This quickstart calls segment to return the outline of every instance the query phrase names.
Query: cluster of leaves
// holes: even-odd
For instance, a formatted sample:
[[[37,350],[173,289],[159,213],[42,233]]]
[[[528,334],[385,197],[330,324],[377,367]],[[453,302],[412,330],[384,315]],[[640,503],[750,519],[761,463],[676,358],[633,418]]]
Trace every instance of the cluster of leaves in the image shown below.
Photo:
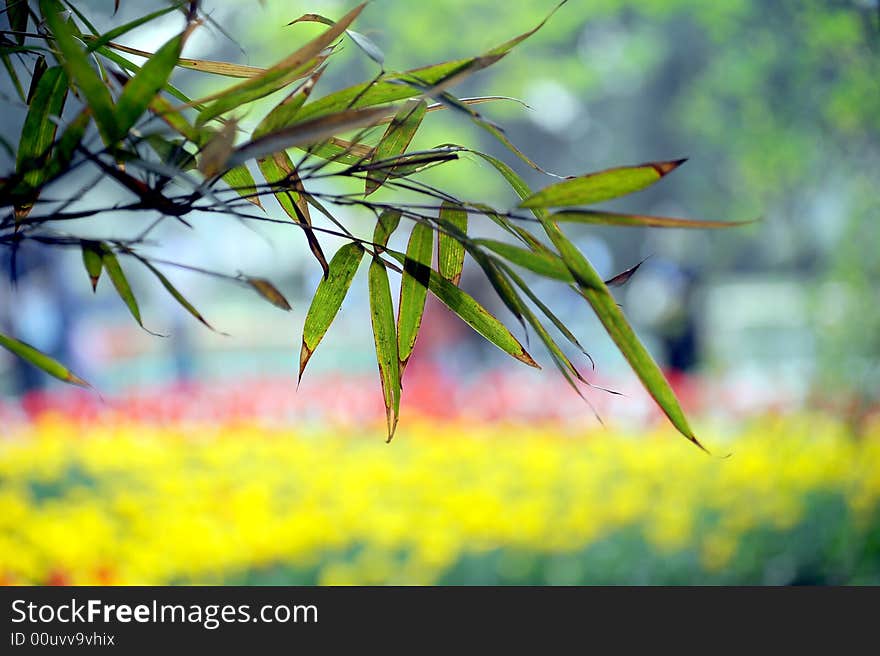
[[[363,35],[348,29],[365,6],[359,5],[336,22],[311,13],[297,19],[325,23],[323,32],[268,68],[181,57],[185,42],[208,19],[195,1],[179,1],[101,35],[73,3],[60,0],[7,0],[6,13],[11,29],[0,32],[5,68],[28,108],[12,172],[0,180],[5,215],[0,220],[0,245],[14,249],[27,240],[49,247],[79,247],[93,289],[104,271],[139,325],[143,326],[137,300],[120,263],[121,258],[144,265],[188,312],[207,326],[203,316],[157,267],[183,267],[246,285],[280,309],[291,310],[287,300],[271,281],[242,274],[234,276],[149,257],[140,251],[153,227],[170,217],[191,228],[185,217],[192,212],[212,212],[242,219],[288,224],[301,230],[324,274],[306,314],[299,377],[337,313],[364,258],[369,262],[368,289],[376,351],[391,440],[397,423],[403,375],[417,338],[427,295],[431,293],[483,337],[523,364],[539,366],[511,331],[458,286],[466,256],[478,265],[510,312],[539,337],[559,371],[580,395],[579,383],[591,386],[548,329],[547,322],[569,343],[589,358],[575,336],[525,283],[518,268],[555,280],[574,289],[591,307],[651,395],[683,436],[699,444],[674,394],[657,364],[636,336],[608,288],[627,282],[638,265],[605,282],[560,228],[561,223],[670,227],[720,227],[722,223],[616,213],[589,207],[651,186],[680,165],[683,160],[620,167],[558,180],[534,193],[511,166],[489,155],[453,143],[416,151],[407,148],[428,113],[440,110],[456,112],[488,132],[528,166],[541,170],[509,141],[504,131],[473,108],[496,97],[458,98],[448,89],[468,76],[498,62],[545,23],[480,55],[401,72],[384,71],[382,52]],[[429,168],[448,165],[467,152],[479,158],[502,176],[522,200],[517,208],[508,211],[458,197],[420,181],[418,174]],[[133,198],[128,204],[82,211],[69,209],[84,191],[61,202],[41,200],[45,187],[82,167],[120,184]],[[350,38],[381,67],[373,79],[314,99],[310,94],[343,38]],[[156,221],[132,239],[83,237],[71,231],[77,222],[120,209],[154,213]],[[183,13],[185,28],[152,54],[117,43],[127,32],[168,13]],[[170,82],[177,67],[240,80],[219,92],[193,100]],[[0,336],[0,344],[56,377],[75,384],[87,384],[61,364],[13,337]],[[358,238],[334,215],[333,205],[360,208],[376,216],[372,239]],[[242,141],[236,116],[255,101],[284,90],[286,94]],[[468,224],[476,215],[488,218],[510,235],[510,241],[471,238]],[[362,193],[321,192],[312,182],[335,179],[363,182]],[[388,248],[389,237],[405,220],[411,227],[406,253]],[[340,236],[349,242],[327,259],[319,235]],[[379,188],[418,196],[417,202],[374,200]],[[272,195],[288,218],[267,217],[260,198]],[[402,276],[396,316],[388,271]],[[312,222],[313,211],[326,218],[326,227]],[[129,60],[132,54],[147,58],[141,67]],[[253,177],[252,163],[263,179]]]

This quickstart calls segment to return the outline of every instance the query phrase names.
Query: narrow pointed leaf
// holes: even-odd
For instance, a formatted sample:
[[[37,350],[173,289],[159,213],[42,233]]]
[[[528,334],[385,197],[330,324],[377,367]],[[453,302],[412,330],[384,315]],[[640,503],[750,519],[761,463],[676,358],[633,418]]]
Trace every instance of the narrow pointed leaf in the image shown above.
[[[414,103],[409,103],[403,106],[393,119],[375,149],[373,160],[380,161],[402,155],[406,150],[424,118],[427,107],[425,100]],[[369,171],[365,185],[365,195],[373,194],[389,176],[391,169],[380,169],[382,170]]]
[[[374,231],[373,242],[379,247],[386,247],[391,235],[399,225],[401,217],[401,210],[388,209],[382,212],[378,218]]]
[[[314,87],[327,67],[321,67],[316,71],[304,82],[295,89],[263,118],[253,131],[252,136],[256,138],[288,126],[294,122],[295,116],[310,95]]]
[[[209,329],[216,332],[214,328],[208,323],[202,315],[176,288],[165,276],[148,261],[142,258],[138,258],[156,277],[173,298],[192,316]]]
[[[84,36],[84,40],[88,43],[88,51],[92,52],[105,45],[109,45],[113,46],[112,41],[120,36],[129,32],[164,15],[177,10],[185,4],[189,0],[184,0],[172,4],[164,8],[140,17],[132,21],[111,29],[97,37]],[[119,48],[127,52],[149,58],[152,53],[130,49]]]
[[[22,174],[26,184],[37,189],[46,180],[47,168],[47,159],[57,131],[57,124],[49,117],[61,117],[68,91],[68,79],[62,67],[56,66],[45,70],[34,92],[22,129],[17,155],[17,171]]]
[[[299,379],[301,380],[303,372],[309,360],[339,311],[364,254],[364,249],[356,242],[342,246],[329,262],[329,274],[320,281],[314,295],[305,320],[300,358]]]
[[[629,214],[603,211],[583,210],[563,210],[553,214],[552,217],[556,222],[595,224],[628,227],[646,227],[700,229],[726,228],[749,224],[752,221],[724,221],[683,219],[679,218]]]
[[[28,15],[28,9],[27,0],[6,0],[6,6],[8,19],[11,30],[17,33],[13,36],[20,47],[23,44],[26,36],[22,33],[27,31]]]
[[[319,65],[321,52],[340,36],[361,12],[365,5],[361,4],[320,35],[287,57],[270,68],[264,73],[217,94],[217,99],[198,115],[197,124],[201,124],[225,112],[279,90],[297,79],[309,74]]]
[[[102,259],[102,245],[97,242],[83,240],[81,243],[82,256],[85,269],[90,279],[93,292],[95,291],[103,268]]]
[[[0,346],[59,380],[82,387],[91,387],[88,383],[76,375],[63,365],[49,356],[28,344],[0,333]]]
[[[510,262],[545,277],[567,282],[573,282],[574,278],[560,257],[550,250],[537,251],[525,249],[516,245],[489,239],[476,239],[476,243],[490,249]]]
[[[618,167],[570,179],[551,185],[527,198],[521,203],[519,207],[534,208],[585,205],[596,203],[620,197],[643,189],[655,183],[687,160],[680,160],[648,163],[635,166]]]
[[[530,30],[507,41],[497,46],[486,53],[487,55],[500,54],[505,54],[511,50],[520,43],[531,36],[543,27],[546,23],[556,12],[559,8],[566,4],[567,0],[562,0],[540,23]]]
[[[625,285],[633,276],[647,258],[645,258],[633,266],[627,269],[607,280],[605,280],[605,284],[609,287],[619,287]]]
[[[502,323],[485,309],[472,297],[432,270],[429,274],[429,289],[433,295],[488,341],[518,360],[535,368],[540,368],[519,342]],[[404,266],[404,271],[408,271],[415,277],[424,275],[424,264],[407,259],[405,255],[390,250],[386,252]]]
[[[433,232],[428,224],[420,222],[413,226],[407,248],[406,257],[409,266],[403,270],[401,278],[397,325],[398,343],[401,377],[415,346],[424,310],[430,280],[433,249]]]
[[[292,308],[287,300],[281,292],[267,279],[245,276],[242,279],[263,298],[275,306],[283,310],[288,311],[292,310]]]
[[[462,273],[465,254],[465,247],[458,239],[442,231],[438,231],[438,266],[440,274],[455,285],[459,284]],[[441,206],[440,213],[440,222],[447,222],[466,235],[468,223],[468,215],[466,211],[448,201],[444,201]]]
[[[369,276],[369,290],[371,317],[378,365],[386,412],[388,435],[388,442],[392,439],[398,422],[401,390],[397,337],[396,333],[394,311],[387,271],[380,260],[375,259],[370,263]]]
[[[125,303],[133,317],[140,326],[144,328],[138,303],[135,296],[115,254],[106,245],[102,244],[101,249],[102,261],[103,267],[120,297]]]
[[[138,73],[125,84],[116,104],[115,113],[118,138],[122,138],[148,108],[152,100],[166,84],[176,65],[184,44],[194,26],[190,26],[180,34],[167,42],[146,61]]]
[[[91,67],[85,53],[71,31],[70,27],[57,10],[57,5],[49,0],[41,0],[40,5],[42,15],[62,55],[62,61],[68,75],[78,86],[92,112],[102,137],[107,144],[115,143],[119,131],[117,125],[112,99],[108,88]]]
[[[229,77],[250,79],[266,73],[265,68],[219,61],[179,57],[176,63],[177,67]],[[154,53],[106,41],[107,46],[115,50],[147,58],[154,57]],[[106,43],[95,46],[103,38],[93,42],[86,38],[90,50],[96,50]]]

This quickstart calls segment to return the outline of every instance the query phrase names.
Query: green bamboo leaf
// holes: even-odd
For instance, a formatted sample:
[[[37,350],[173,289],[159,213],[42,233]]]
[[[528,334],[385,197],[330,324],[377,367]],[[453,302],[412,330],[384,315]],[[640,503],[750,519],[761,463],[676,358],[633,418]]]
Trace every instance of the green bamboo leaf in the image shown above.
[[[397,325],[398,343],[401,377],[413,351],[420,327],[425,305],[430,279],[433,250],[433,232],[428,224],[420,222],[413,226],[407,248],[406,259],[411,265],[403,270],[401,278]]]
[[[555,222],[549,220],[549,213],[541,207],[530,207],[531,211],[539,220],[575,279],[581,293],[590,304],[600,321],[645,387],[676,428],[688,439],[705,451],[705,449],[696,438],[672,389],[657,364],[636,336],[604,282],[589,262],[566,237]],[[509,167],[501,161],[486,155],[476,153],[497,169],[521,198],[528,198],[533,195],[525,182]]]
[[[731,221],[693,220],[670,217],[663,217],[588,210],[563,210],[552,214],[552,220],[559,222],[606,225],[628,227],[688,228],[695,229],[727,228],[749,224],[753,221]]]
[[[46,178],[46,158],[55,139],[57,124],[50,117],[60,118],[64,107],[68,92],[68,79],[62,67],[56,66],[48,69],[44,72],[35,90],[23,125],[18,149],[16,166],[18,173],[23,174],[24,182],[32,187],[39,187]]]
[[[559,8],[566,4],[567,0],[562,0],[540,23],[530,30],[507,41],[497,46],[486,53],[488,55],[505,54],[511,50],[520,43],[531,36],[543,27],[546,23],[556,12]]]
[[[545,277],[568,282],[574,282],[574,277],[559,256],[547,249],[538,251],[525,249],[516,245],[489,239],[475,239],[476,243],[491,250],[512,263]]]
[[[373,241],[379,252],[386,246],[391,235],[399,225],[402,214],[400,210],[388,209],[381,213],[377,220],[374,232]]]
[[[112,99],[108,88],[90,65],[87,57],[68,24],[57,10],[57,4],[49,0],[40,0],[41,13],[61,53],[62,63],[69,77],[79,88],[94,117],[100,133],[106,144],[115,143],[119,134]]]
[[[44,371],[50,375],[64,382],[83,387],[91,387],[87,382],[76,375],[59,362],[28,344],[0,333],[0,345],[19,357]]]
[[[125,84],[117,102],[115,112],[116,119],[117,137],[121,139],[143,114],[147,109],[153,99],[166,85],[182,51],[183,45],[194,28],[191,24],[180,34],[168,41],[147,60],[138,73]]]
[[[381,66],[384,64],[384,54],[381,50],[371,39],[360,33],[350,30],[346,30],[346,35],[371,59]],[[336,22],[319,14],[313,13],[307,13],[292,21],[287,24],[289,26],[301,22],[316,22],[331,26],[335,25]]]
[[[549,236],[574,276],[583,296],[587,299],[599,319],[644,386],[679,432],[700,448],[705,450],[693,432],[675,394],[651,355],[638,339],[606,285],[589,262],[552,221],[547,221],[545,225]]]
[[[429,274],[428,285],[432,294],[478,333],[503,351],[524,363],[536,368],[540,368],[519,342],[502,323],[485,309],[472,297],[432,270]],[[403,265],[405,270],[415,277],[424,276],[424,264],[407,258],[404,254],[388,250],[387,253]]]
[[[88,43],[88,52],[93,52],[105,45],[111,44],[113,40],[133,30],[142,25],[150,22],[162,16],[177,10],[189,2],[189,0],[183,0],[172,4],[165,8],[144,15],[134,20],[114,28],[97,37],[84,36],[84,40]],[[136,51],[135,54],[149,58],[153,54],[140,51]]]
[[[282,293],[268,280],[261,278],[246,276],[240,278],[263,298],[273,305],[285,311],[291,311],[292,307]]]
[[[260,75],[227,89],[219,94],[214,94],[217,98],[200,113],[197,119],[197,125],[203,124],[209,120],[239,106],[275,92],[294,81],[311,73],[321,62],[320,54],[326,48],[350,25],[363,9],[366,4],[361,4],[320,35]]]
[[[204,318],[201,314],[176,288],[167,278],[146,259],[139,257],[138,259],[155,275],[162,285],[177,302],[191,315],[210,330],[217,332]]]
[[[83,240],[81,243],[82,256],[85,269],[90,279],[93,292],[95,291],[103,268],[102,260],[103,256],[102,244],[93,241]]]
[[[120,297],[125,303],[133,317],[140,326],[145,329],[143,324],[138,303],[135,296],[115,254],[106,244],[100,244],[101,256],[103,267]]]
[[[424,100],[404,105],[394,117],[385,132],[375,149],[373,161],[381,161],[403,155],[419,127],[425,115],[427,108],[427,104]],[[365,185],[365,195],[369,195],[378,189],[389,176],[391,169],[369,170]]]
[[[84,108],[67,126],[55,146],[51,158],[45,168],[45,179],[50,180],[66,172],[80,144],[92,117],[89,108]]]
[[[635,166],[618,167],[565,180],[549,186],[525,199],[519,207],[538,208],[593,204],[626,195],[643,189],[655,183],[684,163],[686,159],[647,163]]]
[[[463,268],[465,253],[465,247],[456,237],[443,231],[438,231],[438,268],[441,275],[455,285],[459,284]],[[441,205],[439,216],[439,222],[449,224],[462,233],[466,235],[468,223],[468,213],[460,207],[445,200]]]
[[[327,67],[321,67],[316,71],[304,82],[297,87],[265,116],[252,132],[252,138],[260,137],[288,126],[293,123],[297,113],[310,95],[314,87]]]
[[[339,311],[364,254],[364,250],[358,242],[343,245],[330,261],[328,275],[320,281],[314,295],[305,320],[300,358],[299,380],[301,380],[306,365]]]
[[[369,271],[369,291],[371,316],[378,366],[386,411],[388,442],[392,439],[398,422],[401,392],[398,347],[392,298],[387,272],[383,263],[377,259],[372,260]]]
[[[301,226],[306,237],[311,251],[323,269],[325,278],[329,273],[328,264],[317,236],[311,226],[311,220],[305,193],[300,179],[290,158],[285,151],[280,151],[269,157],[258,159],[258,166],[267,182],[275,189],[274,196],[288,216]]]

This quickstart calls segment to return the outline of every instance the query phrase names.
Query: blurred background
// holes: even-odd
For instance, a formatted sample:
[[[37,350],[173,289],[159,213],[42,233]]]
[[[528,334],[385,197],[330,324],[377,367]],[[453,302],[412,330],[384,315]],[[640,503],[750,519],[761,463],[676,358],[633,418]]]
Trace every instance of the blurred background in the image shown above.
[[[221,281],[175,270],[168,274],[224,337],[195,323],[144,272],[130,271],[148,329],[170,336],[158,339],[137,328],[105,278],[93,296],[78,253],[21,251],[14,282],[0,280],[0,329],[59,357],[102,394],[68,390],[2,351],[0,361],[0,579],[12,583],[769,583],[880,583],[880,193],[880,4],[875,0],[571,0],[537,33],[497,64],[454,89],[458,96],[498,94],[523,100],[482,105],[481,112],[505,127],[511,140],[547,170],[566,176],[625,164],[689,157],[688,164],[650,189],[608,205],[612,209],[695,218],[758,221],[745,227],[713,232],[572,226],[566,230],[606,277],[649,258],[617,297],[639,334],[669,374],[702,440],[726,461],[704,457],[667,427],[590,311],[565,285],[529,279],[596,359],[595,381],[625,395],[589,394],[605,426],[552,370],[526,371],[430,302],[404,388],[401,427],[390,447],[383,444],[381,399],[369,325],[365,275],[359,277],[297,392],[295,380],[303,319],[321,273],[299,232],[196,216],[194,232],[169,225],[156,234],[164,257],[235,274],[239,270],[273,279],[295,307],[288,315]],[[552,0],[444,0],[435,2],[372,0],[355,27],[383,49],[388,71],[476,55],[538,23],[553,8]],[[196,31],[184,55],[269,66],[324,28],[288,22],[309,11],[339,18],[353,3],[320,0],[250,3],[205,1],[216,24]],[[426,180],[472,199],[511,208],[516,201],[503,181],[477,157],[425,173]],[[462,142],[505,159],[537,189],[553,180],[518,163],[460,117],[438,111],[427,118],[412,147]],[[316,96],[373,77],[379,68],[348,40],[315,89]],[[108,3],[81,3],[101,31],[148,12],[156,3],[128,1],[111,17]],[[151,51],[181,28],[173,15],[124,36],[124,44]],[[470,262],[461,285],[514,328],[515,322]],[[15,144],[25,114],[4,85],[2,137]],[[174,80],[194,97],[226,86],[224,79],[183,71]],[[130,236],[141,225],[124,216],[95,223],[96,232]],[[372,230],[369,217],[341,208],[338,217],[364,234]],[[123,191],[98,181],[86,200],[123,198]],[[476,233],[493,234],[490,226],[471,220]],[[340,244],[321,239],[328,254]],[[261,114],[240,117],[252,127]],[[283,215],[269,199],[268,214]]]

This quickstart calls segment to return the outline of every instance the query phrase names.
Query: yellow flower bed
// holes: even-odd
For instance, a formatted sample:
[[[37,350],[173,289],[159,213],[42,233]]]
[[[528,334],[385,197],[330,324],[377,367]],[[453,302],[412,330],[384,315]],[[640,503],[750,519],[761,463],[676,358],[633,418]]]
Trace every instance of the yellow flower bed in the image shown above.
[[[378,428],[356,436],[241,425],[166,427],[115,424],[83,428],[49,416],[0,441],[0,576],[5,583],[135,584],[252,582],[360,584],[509,581],[539,557],[556,564],[536,575],[541,583],[589,582],[601,574],[598,545],[636,542],[660,564],[675,554],[689,554],[696,583],[733,569],[744,541],[759,531],[785,539],[808,521],[815,505],[828,496],[841,506],[832,512],[850,542],[876,534],[880,505],[880,427],[856,439],[836,421],[815,415],[755,422],[727,443],[732,458],[708,457],[666,429],[636,436],[598,429],[581,436],[553,426],[434,424],[415,421],[403,425],[392,445],[383,444]],[[487,580],[485,571],[449,577],[469,559],[474,567],[495,568]],[[880,558],[847,543],[857,558]]]

